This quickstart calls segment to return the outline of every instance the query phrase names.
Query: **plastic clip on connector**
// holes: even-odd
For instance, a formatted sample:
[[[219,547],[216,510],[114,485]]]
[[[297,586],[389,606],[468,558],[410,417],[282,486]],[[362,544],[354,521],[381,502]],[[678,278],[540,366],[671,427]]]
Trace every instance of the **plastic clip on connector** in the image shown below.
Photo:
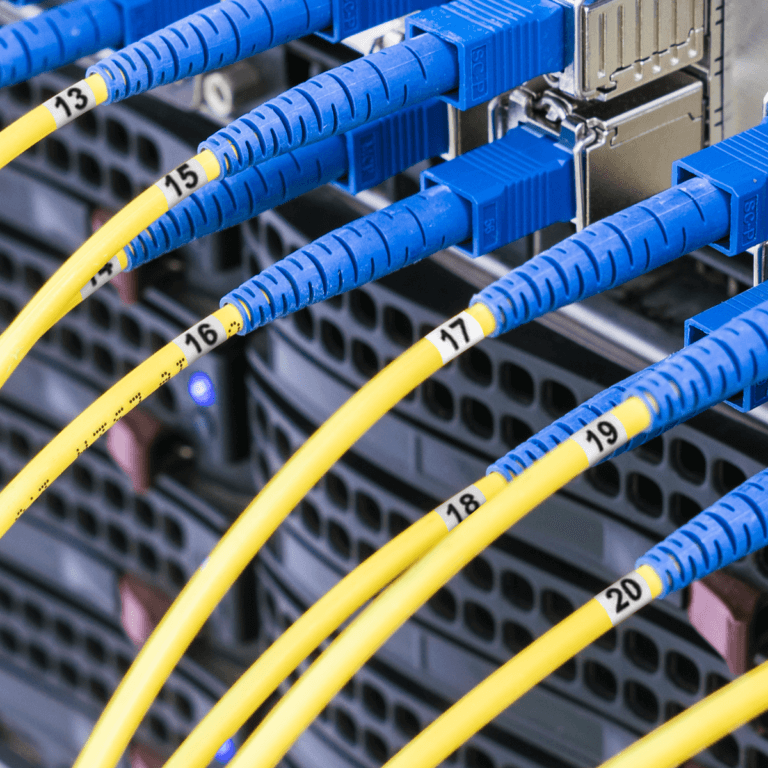
[[[100,74],[108,85],[110,103],[158,86],[223,67],[309,34],[325,31],[325,37],[335,42],[375,25],[435,4],[441,0],[224,0],[212,3],[199,0],[186,13],[203,8],[199,12],[177,21],[182,15],[169,13],[181,0],[116,0],[130,15],[127,19],[131,45],[94,65],[87,74]],[[158,14],[172,16],[163,21]]]
[[[321,185],[334,181],[352,195],[376,185],[418,162],[446,152],[448,143],[448,126],[445,104],[432,100],[355,130],[275,159],[230,178],[211,183],[171,210],[130,243],[126,250],[129,271],[193,240],[238,224]]]
[[[486,101],[536,75],[563,69],[566,9],[550,0],[538,0],[534,2],[458,0],[448,5],[408,17],[410,39],[327,72],[271,100],[214,134],[200,146],[214,153],[226,175],[238,174],[245,168],[356,127],[432,97],[444,96],[452,102],[458,89],[458,103],[462,108]],[[434,27],[435,33],[415,35],[421,25]]]
[[[572,155],[549,138],[518,127],[493,144],[482,147],[433,170],[423,178],[423,191],[329,234],[274,265],[223,298],[222,305],[229,303],[240,309],[246,333],[273,320],[407,266],[452,244],[463,243],[469,253],[484,253],[494,221],[492,248],[516,239],[540,227],[573,217],[573,194],[563,194],[563,189],[573,189]]]

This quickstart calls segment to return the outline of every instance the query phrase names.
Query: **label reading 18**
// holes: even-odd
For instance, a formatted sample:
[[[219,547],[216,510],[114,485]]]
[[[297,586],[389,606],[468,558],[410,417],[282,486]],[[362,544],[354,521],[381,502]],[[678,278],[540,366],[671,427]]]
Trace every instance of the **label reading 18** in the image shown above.
[[[192,159],[178,167],[155,184],[166,198],[169,209],[173,207],[188,197],[207,183],[208,179],[204,169],[199,161]]]
[[[435,510],[443,519],[449,531],[478,509],[481,505],[485,503],[486,499],[482,493],[476,486],[472,485],[459,492],[441,505]]]
[[[651,590],[647,582],[636,570],[629,574],[612,585],[595,597],[605,610],[614,626],[620,623],[653,600]]]
[[[441,355],[444,365],[454,359],[467,349],[473,346],[486,337],[479,323],[473,316],[466,312],[462,312],[453,318],[447,321],[430,333],[426,335],[425,339],[433,344]]]
[[[186,358],[188,364],[191,364],[208,352],[221,344],[227,339],[227,335],[221,322],[214,315],[210,315],[172,341],[179,347]]]
[[[590,466],[594,465],[625,444],[628,440],[625,427],[615,415],[608,413],[575,433],[571,438],[582,448],[587,457]]]
[[[51,112],[58,128],[70,123],[82,114],[96,107],[96,98],[90,86],[86,81],[82,80],[42,104]]]
[[[103,267],[97,273],[81,291],[81,296],[83,300],[87,298],[121,272],[122,268],[119,257],[115,256]]]

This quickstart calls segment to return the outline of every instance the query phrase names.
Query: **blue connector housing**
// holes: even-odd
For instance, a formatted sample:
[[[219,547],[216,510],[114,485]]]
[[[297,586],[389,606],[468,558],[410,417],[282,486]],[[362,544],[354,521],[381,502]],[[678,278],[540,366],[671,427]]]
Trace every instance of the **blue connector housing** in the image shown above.
[[[128,270],[136,268],[191,241],[238,224],[326,183],[333,182],[353,194],[376,185],[418,162],[445,152],[448,144],[447,108],[443,102],[432,100],[350,132],[301,149],[247,170],[230,178],[210,183],[162,216],[127,246]]]
[[[319,31],[320,36],[332,42],[339,42],[345,38],[388,21],[438,4],[445,0],[330,0],[332,11],[332,29]]]
[[[707,336],[725,324],[747,311],[768,300],[768,283],[762,283],[707,310],[686,321],[685,328],[685,346],[690,345]],[[768,380],[762,380],[730,398],[725,402],[740,412],[747,412],[758,406],[768,402]]]
[[[637,566],[648,565],[660,576],[663,586],[661,598],[691,583],[754,552],[768,544],[768,520],[764,511],[768,509],[768,470],[764,470],[745,482],[652,548],[642,557],[637,560]]]
[[[134,42],[190,14],[197,12],[210,4],[210,0],[111,0],[118,8],[122,16],[123,26],[122,44],[126,45]]]
[[[720,142],[673,164],[673,183],[679,183],[693,177],[704,178],[728,195],[730,211],[730,226],[726,237],[712,243],[713,247],[730,256],[743,252],[748,248],[768,240],[768,120],[763,120],[762,124]]]
[[[461,110],[469,109],[542,74],[562,71],[567,65],[568,51],[572,51],[572,41],[566,42],[568,10],[552,0],[490,0],[481,3],[474,0],[458,0],[406,18],[407,36],[412,37],[425,33],[433,34],[456,48],[459,71],[458,91],[445,95],[446,100]]]
[[[575,214],[573,153],[550,138],[521,126],[507,133],[505,137],[489,145],[481,147],[450,162],[424,172],[421,179],[423,189],[439,184],[446,186],[472,206],[472,243],[457,246],[467,254],[476,257],[558,221],[569,221]]]

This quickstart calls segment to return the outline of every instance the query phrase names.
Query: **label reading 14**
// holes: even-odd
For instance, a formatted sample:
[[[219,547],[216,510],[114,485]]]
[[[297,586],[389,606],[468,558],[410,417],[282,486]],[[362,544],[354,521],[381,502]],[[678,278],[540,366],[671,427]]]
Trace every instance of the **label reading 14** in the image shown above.
[[[122,268],[119,257],[115,256],[103,267],[97,273],[81,291],[81,296],[83,300],[87,298],[108,282],[115,276],[121,272]]]
[[[614,626],[620,623],[651,602],[653,598],[650,587],[646,581],[637,571],[633,571],[606,589],[595,597],[605,610]]]
[[[593,466],[604,458],[610,455],[628,441],[625,427],[615,415],[608,413],[578,431],[571,437],[582,449],[586,455],[590,466]]]
[[[445,365],[467,349],[473,346],[486,337],[479,322],[467,312],[462,312],[453,318],[447,321],[430,333],[426,335],[425,339],[433,344],[440,354]]]
[[[43,106],[49,110],[55,120],[57,129],[73,121],[81,115],[97,106],[96,98],[90,86],[84,79],[44,102]]]
[[[485,503],[486,499],[482,492],[473,484],[461,491],[436,508],[435,510],[443,519],[449,531],[465,519]]]
[[[181,165],[161,179],[155,185],[164,195],[170,209],[188,197],[207,183],[208,179],[203,167],[198,160],[193,159]]]
[[[183,353],[190,365],[205,354],[221,344],[227,339],[227,334],[221,322],[214,315],[210,315],[173,340]]]

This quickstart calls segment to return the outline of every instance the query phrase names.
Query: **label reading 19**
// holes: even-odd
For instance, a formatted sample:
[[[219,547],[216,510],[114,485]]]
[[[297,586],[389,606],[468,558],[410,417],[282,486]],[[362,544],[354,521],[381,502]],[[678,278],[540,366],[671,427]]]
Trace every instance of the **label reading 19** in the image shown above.
[[[208,179],[204,169],[198,160],[192,159],[178,167],[155,184],[166,198],[169,209],[173,207],[188,197],[207,183]]]
[[[478,509],[481,505],[485,503],[486,499],[482,493],[476,486],[472,485],[459,492],[441,505],[435,510],[443,519],[449,531]]]
[[[48,100],[42,105],[50,111],[58,128],[71,122],[81,115],[97,106],[96,98],[90,86],[86,81],[82,80]]]
[[[81,296],[83,300],[87,298],[121,272],[122,268],[119,257],[115,256],[103,267],[97,273],[81,291]]]
[[[582,448],[587,457],[590,466],[592,466],[625,444],[628,440],[625,427],[615,415],[608,413],[575,433],[571,438]]]
[[[473,346],[486,337],[479,323],[473,316],[466,312],[462,312],[453,318],[447,321],[430,333],[426,335],[425,339],[433,344],[441,355],[444,365],[454,359],[467,349]]]
[[[647,582],[637,571],[633,571],[606,589],[595,597],[605,610],[614,626],[620,623],[653,600],[651,590]]]
[[[221,344],[227,339],[227,335],[221,322],[214,315],[210,315],[172,341],[179,347],[186,358],[188,364],[191,364],[208,352]]]

